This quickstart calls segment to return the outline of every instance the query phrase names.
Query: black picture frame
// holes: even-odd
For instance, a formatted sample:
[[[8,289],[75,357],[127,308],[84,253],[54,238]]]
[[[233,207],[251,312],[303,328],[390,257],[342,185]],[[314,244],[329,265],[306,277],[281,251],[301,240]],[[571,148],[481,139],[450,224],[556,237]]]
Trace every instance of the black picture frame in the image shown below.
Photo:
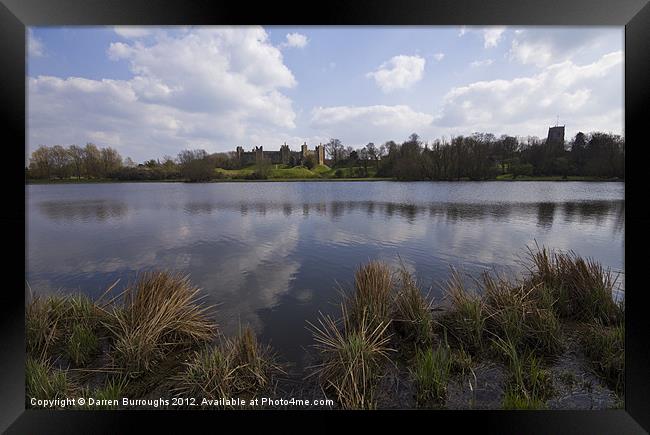
[[[620,410],[586,411],[408,411],[407,420],[390,411],[360,415],[375,422],[410,423],[416,417],[433,430],[448,428],[461,432],[471,427],[489,433],[611,433],[622,434],[645,433],[650,430],[648,325],[650,316],[645,313],[646,289],[641,283],[646,265],[650,214],[647,210],[646,176],[649,168],[647,157],[650,141],[642,139],[650,98],[650,5],[647,0],[625,0],[614,2],[603,0],[505,0],[486,2],[471,0],[429,2],[412,0],[369,0],[290,3],[266,2],[256,5],[243,2],[116,0],[0,0],[0,106],[4,149],[12,154],[4,166],[4,194],[12,199],[0,212],[2,227],[9,240],[4,277],[9,279],[0,295],[0,304],[4,312],[0,322],[3,338],[0,342],[0,429],[9,433],[68,433],[72,432],[115,433],[162,423],[167,431],[188,430],[188,421],[216,430],[225,428],[222,418],[231,417],[244,426],[252,416],[268,422],[299,416],[310,417],[306,426],[284,426],[307,431],[331,421],[333,415],[347,417],[363,413],[315,411],[248,411],[244,414],[219,411],[64,411],[24,410],[24,294],[24,276],[20,270],[24,266],[25,218],[24,162],[25,156],[26,26],[96,25],[253,24],[420,25],[602,25],[625,26],[625,133],[627,148],[625,167],[625,208],[626,336],[625,408]],[[214,412],[220,412],[217,421]]]

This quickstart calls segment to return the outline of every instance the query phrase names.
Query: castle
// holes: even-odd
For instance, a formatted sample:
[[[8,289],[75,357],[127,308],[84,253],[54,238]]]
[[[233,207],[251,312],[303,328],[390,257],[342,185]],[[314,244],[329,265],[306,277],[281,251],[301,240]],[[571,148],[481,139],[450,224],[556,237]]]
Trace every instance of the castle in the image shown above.
[[[304,164],[310,155],[315,155],[316,165],[325,165],[325,149],[324,145],[320,144],[313,150],[309,150],[306,141],[301,147],[301,151],[291,151],[286,143],[281,146],[279,151],[263,151],[263,146],[256,146],[252,151],[248,152],[244,151],[243,147],[239,146],[236,149],[236,155],[240,165],[245,166],[256,163],[265,158],[273,164],[278,164],[297,165]]]

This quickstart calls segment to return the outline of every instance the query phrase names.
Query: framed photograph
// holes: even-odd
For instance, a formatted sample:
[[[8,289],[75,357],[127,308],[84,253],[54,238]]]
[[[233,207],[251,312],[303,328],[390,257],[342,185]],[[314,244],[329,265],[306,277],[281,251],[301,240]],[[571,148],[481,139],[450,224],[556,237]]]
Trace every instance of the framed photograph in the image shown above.
[[[183,428],[187,419],[213,425],[214,417],[276,419],[301,415],[328,420],[331,414],[395,419],[395,412],[463,429],[473,427],[497,433],[648,433],[648,318],[642,283],[649,216],[644,204],[647,139],[642,136],[648,92],[650,7],[645,0],[550,3],[544,2],[333,2],[300,11],[286,6],[162,2],[2,1],[0,37],[2,108],[10,160],[7,187],[13,200],[2,214],[12,245],[4,303],[1,428],[9,433],[119,432],[157,421]]]

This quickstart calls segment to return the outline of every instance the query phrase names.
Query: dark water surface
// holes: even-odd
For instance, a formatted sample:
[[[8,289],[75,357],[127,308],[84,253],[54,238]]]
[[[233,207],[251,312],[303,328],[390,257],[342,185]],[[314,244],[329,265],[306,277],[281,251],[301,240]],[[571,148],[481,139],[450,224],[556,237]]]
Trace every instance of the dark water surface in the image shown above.
[[[208,184],[152,183],[33,185],[26,186],[27,218],[26,280],[36,293],[81,291],[96,297],[119,278],[118,291],[141,270],[166,269],[190,274],[192,282],[206,290],[210,303],[219,303],[219,323],[226,334],[233,333],[240,324],[250,324],[288,360],[301,364],[304,347],[312,343],[304,321],[315,319],[319,310],[328,313],[336,312],[336,282],[345,287],[351,283],[356,266],[370,259],[382,259],[397,266],[401,260],[437,298],[440,294],[439,283],[449,276],[449,264],[472,274],[491,267],[520,269],[516,261],[533,242],[560,249],[571,249],[581,255],[592,257],[618,271],[623,270],[624,216],[624,183],[538,182],[407,182],[275,182],[271,183],[214,183]]]

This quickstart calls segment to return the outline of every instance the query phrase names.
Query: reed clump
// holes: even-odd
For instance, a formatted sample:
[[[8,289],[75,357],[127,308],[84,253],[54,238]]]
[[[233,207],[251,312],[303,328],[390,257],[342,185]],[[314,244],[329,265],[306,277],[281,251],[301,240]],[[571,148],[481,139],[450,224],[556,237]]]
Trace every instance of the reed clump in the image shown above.
[[[561,334],[561,326],[554,310],[555,302],[549,294],[547,288],[537,285],[530,286],[522,282],[513,282],[503,277],[485,272],[482,276],[482,291],[485,301],[487,316],[486,332],[499,337],[506,337],[520,350],[530,349],[540,354],[551,355],[558,353],[562,349]]]
[[[450,307],[438,321],[446,333],[465,349],[476,354],[483,349],[483,337],[488,314],[485,302],[478,293],[467,290],[461,276],[458,271],[452,268],[451,277],[446,283],[445,291],[446,295],[450,302]]]
[[[82,388],[80,396],[94,399],[95,404],[91,405],[87,403],[77,408],[82,409],[105,410],[119,408],[119,401],[125,396],[128,379],[126,376],[111,376],[106,379],[102,385],[93,389],[86,387]]]
[[[348,321],[352,325],[368,322],[373,326],[387,325],[391,322],[393,305],[393,277],[389,266],[385,263],[378,261],[372,261],[356,269],[354,281],[354,291],[344,296]]]
[[[284,371],[269,346],[264,346],[259,343],[252,329],[247,327],[232,339],[222,338],[216,346],[204,348],[195,352],[185,364],[182,372],[177,376],[174,391],[184,397],[200,397],[212,400],[234,397],[245,395],[251,397],[272,390],[275,378]]]
[[[625,337],[623,324],[612,326],[608,326],[596,323],[592,323],[584,328],[582,336],[582,345],[586,355],[588,356],[595,371],[606,382],[608,386],[616,391],[618,395],[622,397],[624,392],[624,364],[625,360],[624,351],[624,345]]]
[[[558,353],[562,349],[561,326],[555,310],[556,299],[543,285],[526,282],[512,281],[495,273],[484,272],[480,279],[474,279],[476,289],[468,290],[459,273],[452,269],[452,275],[446,286],[446,295],[450,302],[449,310],[441,317],[439,322],[447,333],[456,340],[457,344],[474,354],[478,354],[485,350],[490,341],[485,339],[495,336],[507,338],[520,350],[531,349],[540,354],[551,355]]]
[[[231,350],[233,361],[237,368],[234,385],[235,391],[252,393],[264,391],[271,387],[274,376],[284,372],[281,366],[276,362],[276,358],[271,348],[260,344],[252,328],[246,327],[233,339],[228,340],[227,348]]]
[[[539,409],[545,407],[545,402],[552,394],[552,383],[549,371],[543,368],[540,360],[535,355],[533,351],[522,351],[518,349],[516,344],[508,337],[504,339],[496,336],[493,340],[496,347],[503,353],[508,365],[509,375],[503,400],[503,409]]]
[[[432,302],[428,297],[423,295],[421,290],[411,273],[409,273],[403,266],[399,271],[400,286],[395,298],[395,308],[394,321],[395,329],[407,340],[413,342],[417,346],[426,346],[432,344],[433,334]]]
[[[107,408],[114,408],[113,401],[125,395],[142,398],[161,386],[169,386],[180,394],[215,399],[242,394],[251,396],[263,393],[273,394],[277,376],[284,372],[270,346],[261,345],[250,327],[243,328],[234,338],[217,337],[216,325],[211,319],[210,307],[203,304],[198,289],[191,284],[186,276],[162,272],[150,272],[140,276],[136,282],[104,304],[79,295],[32,297],[26,306],[27,349],[26,397],[53,399],[78,394],[96,399]],[[73,371],[68,366],[80,367]]]
[[[26,360],[25,373],[26,388],[25,391],[27,401],[31,398],[42,399],[61,399],[71,396],[76,389],[70,381],[65,371],[55,368],[47,359],[39,358],[28,355]]]
[[[613,295],[617,280],[611,270],[592,259],[584,259],[573,252],[551,251],[544,247],[540,248],[536,245],[535,249],[528,247],[526,267],[529,273],[528,280],[534,285],[540,285],[552,291],[557,302],[556,307],[559,317],[589,322],[596,321],[606,325],[613,325],[621,322],[624,314],[624,308],[614,300]]]
[[[412,368],[410,368],[411,374],[415,382],[417,391],[416,395],[418,404],[423,404],[432,400],[438,403],[443,403],[446,398],[447,392],[447,385],[454,366],[454,359],[450,347],[445,343],[441,343],[436,347],[423,350],[418,349],[414,359]]]
[[[310,368],[313,372],[308,376],[317,376],[325,391],[333,391],[342,409],[371,409],[376,407],[374,391],[378,381],[381,376],[383,365],[389,361],[389,336],[386,332],[388,324],[369,320],[365,313],[352,324],[343,304],[343,317],[341,321],[336,321],[329,316],[321,315],[317,325],[308,322],[316,342],[314,346],[320,354],[321,362]]]
[[[79,365],[88,362],[97,351],[98,335],[102,327],[101,323],[105,318],[103,310],[85,295],[75,294],[71,295],[52,295],[47,297],[35,296],[31,297],[25,307],[27,354],[43,359],[59,355],[65,355],[72,364]]]
[[[75,323],[72,327],[70,334],[66,342],[65,349],[65,354],[72,363],[77,366],[82,366],[88,363],[99,350],[99,339],[98,337],[91,327],[82,323]]]
[[[149,370],[160,360],[172,351],[203,344],[212,340],[217,327],[212,321],[209,313],[210,307],[204,306],[199,297],[199,289],[190,284],[188,277],[162,272],[149,272],[144,274],[123,292],[123,304],[113,308],[105,325],[110,330],[113,340],[111,355],[115,365],[134,375]]]

